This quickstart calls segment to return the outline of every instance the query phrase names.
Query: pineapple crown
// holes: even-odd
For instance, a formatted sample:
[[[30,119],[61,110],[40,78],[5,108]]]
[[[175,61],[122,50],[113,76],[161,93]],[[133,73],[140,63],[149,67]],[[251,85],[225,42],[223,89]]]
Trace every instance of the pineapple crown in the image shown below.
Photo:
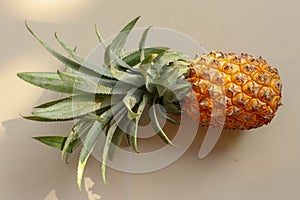
[[[40,43],[44,48],[66,66],[66,71],[48,72],[28,72],[18,73],[19,77],[27,82],[39,87],[57,92],[69,94],[68,97],[54,101],[45,103],[36,107],[31,116],[23,116],[27,119],[45,122],[78,120],[67,137],[61,136],[53,136],[33,137],[39,141],[62,151],[62,158],[66,157],[82,144],[78,167],[78,174],[77,181],[80,189],[84,169],[87,161],[96,144],[97,139],[102,132],[106,135],[105,145],[103,151],[102,173],[104,182],[106,182],[105,175],[106,159],[113,159],[115,146],[119,146],[125,134],[134,151],[139,152],[137,145],[137,137],[138,124],[142,114],[148,105],[160,104],[163,109],[158,112],[154,109],[149,110],[149,115],[153,129],[162,140],[168,144],[173,145],[171,141],[158,122],[157,114],[174,123],[178,123],[168,114],[180,114],[180,102],[183,97],[190,89],[190,83],[184,79],[189,66],[186,55],[171,51],[166,47],[145,47],[147,37],[151,27],[146,28],[140,39],[138,50],[124,54],[124,48],[128,37],[140,17],[137,17],[128,23],[116,36],[110,44],[106,44],[95,26],[95,31],[100,44],[105,48],[103,66],[98,66],[85,60],[77,54],[76,50],[68,46],[55,34],[56,39],[70,57],[67,57],[57,52],[35,34],[25,22],[28,30]]]

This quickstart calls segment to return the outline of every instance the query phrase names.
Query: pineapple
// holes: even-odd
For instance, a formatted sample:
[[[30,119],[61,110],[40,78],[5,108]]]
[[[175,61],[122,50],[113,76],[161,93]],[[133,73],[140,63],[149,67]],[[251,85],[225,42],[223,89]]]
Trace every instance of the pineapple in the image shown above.
[[[192,90],[186,95],[183,109],[191,119],[200,121],[201,125],[208,126],[223,126],[230,129],[250,129],[259,127],[270,122],[274,116],[278,108],[281,104],[281,90],[282,86],[279,75],[278,70],[270,66],[262,57],[256,58],[247,54],[238,55],[233,53],[212,52],[207,55],[197,56],[195,60],[190,61],[188,74],[186,78],[192,85]]]
[[[150,27],[145,30],[141,38],[138,50],[127,53],[123,51],[126,40],[139,18],[138,16],[125,26],[110,44],[105,44],[96,27],[96,33],[100,44],[105,47],[105,57],[103,66],[98,66],[92,63],[84,62],[84,59],[77,54],[76,50],[69,47],[55,34],[56,39],[69,55],[69,57],[64,56],[53,49],[33,32],[26,23],[26,27],[45,49],[60,61],[67,66],[67,71],[49,72],[29,72],[17,73],[20,78],[36,86],[53,91],[69,94],[68,97],[43,104],[36,107],[31,116],[24,116],[24,118],[37,121],[50,122],[76,120],[76,124],[67,136],[53,136],[33,137],[38,141],[61,150],[62,158],[66,157],[77,148],[82,146],[79,158],[77,182],[80,189],[84,170],[86,163],[96,144],[97,138],[104,133],[106,137],[102,158],[102,175],[105,183],[105,169],[107,159],[113,159],[115,145],[119,147],[123,139],[127,139],[134,151],[139,152],[137,142],[139,121],[144,110],[156,104],[161,105],[164,109],[149,109],[150,122],[155,133],[167,144],[174,145],[158,122],[158,115],[175,124],[179,123],[172,116],[184,113],[192,119],[199,121],[201,125],[223,126],[232,129],[249,129],[258,127],[270,122],[281,103],[281,83],[277,70],[269,65],[261,57],[257,59],[247,54],[236,55],[232,53],[212,52],[206,55],[200,55],[190,62],[185,54],[172,51],[166,47],[144,47]]]

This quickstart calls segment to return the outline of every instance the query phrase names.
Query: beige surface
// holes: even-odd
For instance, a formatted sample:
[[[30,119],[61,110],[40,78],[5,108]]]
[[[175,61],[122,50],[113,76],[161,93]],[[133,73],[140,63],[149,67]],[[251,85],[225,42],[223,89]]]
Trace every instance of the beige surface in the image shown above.
[[[0,111],[0,119],[2,123],[0,130],[0,199],[63,200],[76,199],[93,199],[118,200],[152,199],[175,200],[179,199],[190,200],[196,199],[211,200],[250,200],[254,199],[263,200],[267,199],[280,200],[284,199],[295,200],[300,199],[300,160],[299,99],[300,69],[297,61],[300,57],[300,22],[299,1],[291,0],[239,1],[235,0],[219,1],[140,1],[136,0],[120,1],[115,0],[85,1],[46,1],[30,0],[25,3],[15,0],[1,0],[0,5],[0,88],[2,93]],[[70,44],[78,45],[80,54],[87,55],[97,42],[92,28],[95,22],[99,25],[105,38],[115,33],[129,20],[138,15],[143,15],[138,26],[152,25],[174,29],[189,35],[198,41],[208,50],[218,50],[250,53],[254,55],[262,55],[279,69],[283,83],[283,105],[271,125],[250,131],[240,132],[225,131],[212,154],[202,160],[197,159],[198,150],[206,129],[201,129],[193,145],[176,163],[160,171],[139,175],[131,175],[108,169],[108,186],[101,183],[99,163],[92,159],[88,164],[85,181],[86,185],[82,193],[77,190],[75,176],[77,156],[73,156],[70,164],[67,166],[60,162],[60,152],[33,141],[30,136],[53,134],[66,134],[71,124],[40,124],[20,119],[19,113],[27,114],[36,103],[49,98],[50,94],[29,85],[16,78],[16,73],[22,71],[39,71],[56,70],[61,65],[44,51],[25,30],[23,23],[25,17],[39,34],[53,45],[54,40],[51,34],[56,31]]]

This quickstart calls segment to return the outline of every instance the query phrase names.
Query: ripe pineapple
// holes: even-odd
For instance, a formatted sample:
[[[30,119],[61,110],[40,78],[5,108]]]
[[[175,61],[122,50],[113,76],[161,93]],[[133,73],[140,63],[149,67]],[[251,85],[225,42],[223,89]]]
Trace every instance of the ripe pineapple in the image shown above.
[[[195,120],[199,120],[202,125],[207,126],[223,126],[230,129],[250,129],[259,127],[270,122],[274,116],[278,108],[281,104],[281,90],[282,86],[278,72],[278,70],[270,66],[262,57],[256,58],[247,54],[238,55],[233,53],[211,52],[210,54],[198,56],[190,62],[189,71],[186,79],[191,82],[193,90],[186,95],[183,110],[185,110],[188,116]]]
[[[78,167],[78,177],[77,181],[80,189],[84,169],[87,161],[96,144],[97,139],[102,132],[107,136],[103,150],[102,175],[105,183],[105,168],[107,159],[113,159],[115,145],[119,146],[125,137],[135,152],[139,152],[137,144],[138,124],[144,110],[156,104],[160,104],[164,109],[166,113],[156,109],[149,109],[149,117],[154,131],[166,143],[172,145],[171,141],[158,122],[158,115],[176,124],[171,115],[185,113],[194,120],[199,120],[202,125],[222,126],[233,129],[248,129],[255,128],[270,122],[281,103],[281,84],[277,70],[268,65],[264,59],[260,58],[256,59],[246,54],[241,55],[212,52],[207,55],[201,55],[189,62],[186,55],[172,51],[166,47],[144,47],[145,41],[150,28],[147,28],[142,36],[138,50],[127,53],[122,53],[127,38],[139,18],[139,16],[127,24],[110,44],[105,44],[96,28],[96,33],[101,45],[106,47],[104,65],[100,66],[86,62],[71,48],[61,41],[57,35],[55,36],[60,45],[66,50],[70,58],[61,55],[43,41],[26,25],[31,34],[55,57],[67,66],[67,71],[49,72],[29,72],[17,73],[20,78],[32,84],[48,90],[69,94],[69,97],[43,104],[36,107],[31,116],[23,117],[32,120],[49,122],[73,120],[77,121],[68,136],[58,136],[34,137],[39,141],[62,151],[62,157],[71,153],[82,144]]]

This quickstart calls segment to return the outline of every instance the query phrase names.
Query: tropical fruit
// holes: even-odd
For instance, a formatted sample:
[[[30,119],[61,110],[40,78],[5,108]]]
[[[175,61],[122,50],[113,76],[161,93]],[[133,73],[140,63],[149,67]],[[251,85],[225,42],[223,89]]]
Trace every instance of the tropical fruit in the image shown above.
[[[97,143],[97,140],[101,134],[105,134],[105,144],[103,148],[102,165],[102,174],[105,183],[105,168],[107,159],[113,159],[115,147],[120,145],[123,139],[127,139],[134,151],[139,152],[137,144],[139,122],[143,113],[148,113],[153,130],[166,144],[174,145],[160,124],[158,118],[163,117],[173,123],[179,124],[172,116],[184,113],[193,120],[198,120],[203,126],[222,126],[232,129],[249,129],[258,127],[270,122],[281,103],[281,84],[278,71],[272,67],[263,59],[244,54],[239,55],[232,53],[212,52],[206,55],[199,55],[193,60],[188,60],[188,56],[165,47],[145,47],[145,43],[150,27],[146,29],[140,39],[139,48],[135,51],[124,53],[124,46],[129,35],[139,18],[138,16],[124,27],[110,44],[105,44],[96,27],[96,33],[100,44],[105,48],[103,65],[98,65],[86,61],[78,55],[75,49],[69,47],[55,34],[56,39],[69,55],[67,57],[57,52],[35,34],[26,23],[26,27],[45,49],[66,66],[66,71],[48,72],[29,72],[17,73],[20,78],[39,87],[57,92],[66,93],[67,97],[40,105],[35,108],[31,115],[23,118],[45,122],[52,122],[74,120],[75,124],[68,136],[51,136],[35,137],[38,141],[61,150],[63,159],[65,154],[70,154],[77,148],[82,146],[79,158],[78,169],[78,185],[80,189],[84,169],[87,161]],[[162,109],[156,109],[157,103]],[[143,112],[149,108],[148,112]]]

